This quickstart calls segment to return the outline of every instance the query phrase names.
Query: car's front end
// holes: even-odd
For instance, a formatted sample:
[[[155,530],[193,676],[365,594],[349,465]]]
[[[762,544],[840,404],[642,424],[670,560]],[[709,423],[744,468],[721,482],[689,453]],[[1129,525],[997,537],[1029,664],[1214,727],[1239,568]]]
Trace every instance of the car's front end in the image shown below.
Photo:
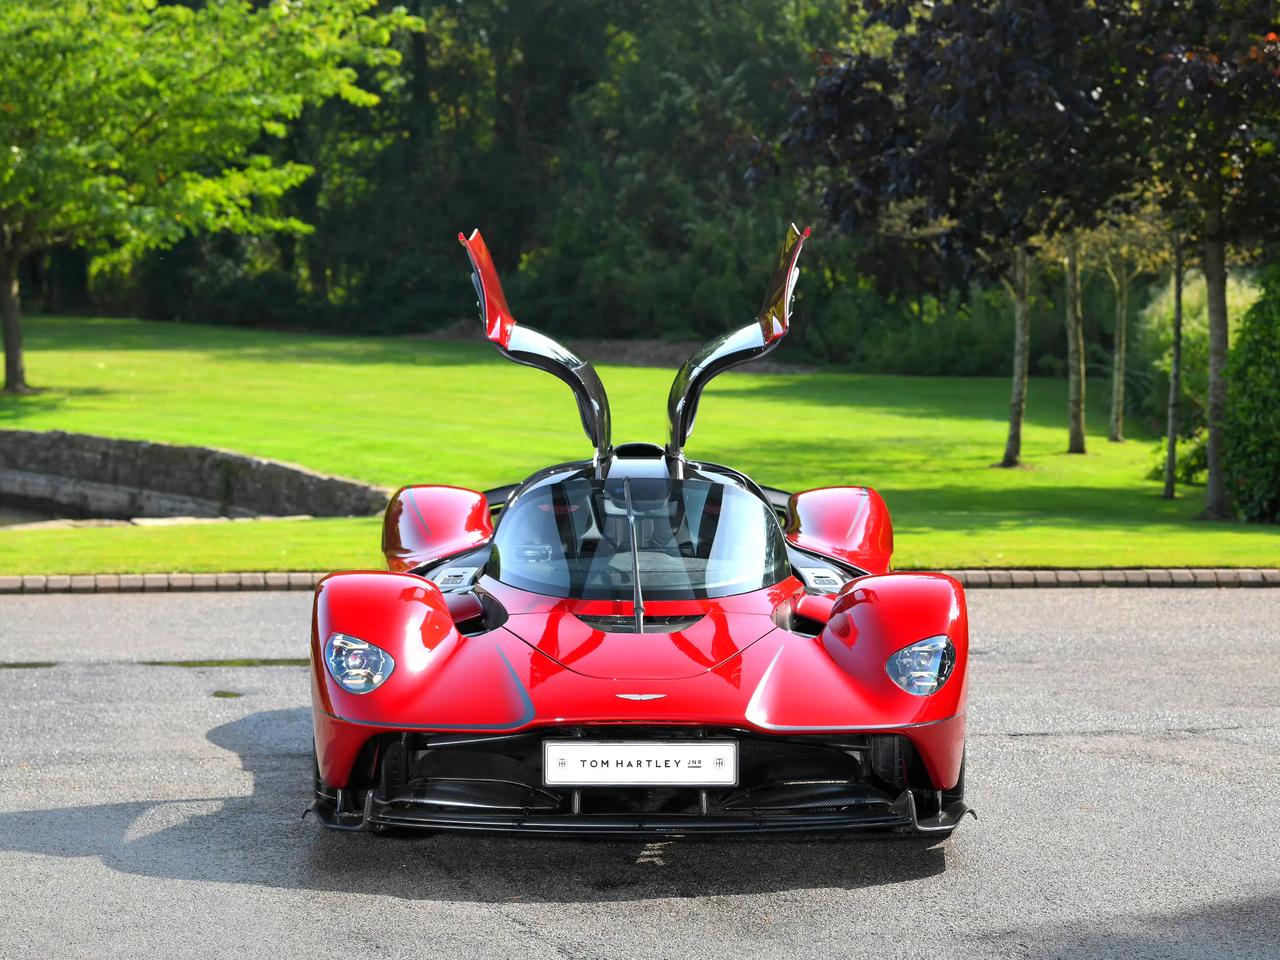
[[[479,549],[415,573],[356,573],[331,576],[318,589],[312,638],[317,774],[316,815],[334,828],[407,827],[584,833],[680,833],[882,828],[948,832],[965,813],[962,779],[967,623],[960,585],[938,574],[864,575],[790,546],[768,504],[730,473],[688,468],[678,481],[665,474],[661,457],[618,460],[597,480],[590,464],[559,468],[534,477],[514,496],[492,539]],[[816,592],[795,570],[839,581],[837,593]],[[644,589],[638,606],[634,596],[633,561]]]

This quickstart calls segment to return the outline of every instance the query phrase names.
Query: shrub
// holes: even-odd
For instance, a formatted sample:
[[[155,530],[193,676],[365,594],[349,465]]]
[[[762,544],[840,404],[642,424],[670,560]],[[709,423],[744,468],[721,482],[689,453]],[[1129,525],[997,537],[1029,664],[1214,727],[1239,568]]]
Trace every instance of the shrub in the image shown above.
[[[1173,285],[1171,276],[1162,281],[1138,316],[1129,361],[1130,369],[1150,371],[1150,375],[1134,394],[1139,413],[1162,430],[1166,420],[1170,372],[1172,363]],[[1207,292],[1203,277],[1198,271],[1189,270],[1184,279],[1183,302],[1183,345],[1181,387],[1179,402],[1179,434],[1186,437],[1204,425],[1208,386],[1208,347]],[[1237,322],[1259,296],[1259,288],[1248,271],[1232,271],[1228,283],[1228,312],[1233,342],[1236,336]]]
[[[1184,485],[1205,483],[1208,471],[1207,430],[1201,427],[1188,436],[1180,436],[1175,467],[1175,479],[1177,483]],[[1155,458],[1151,467],[1147,474],[1147,479],[1155,481],[1164,481],[1167,452],[1167,437],[1159,439],[1153,447]]]
[[[1229,407],[1224,430],[1224,453],[1227,479],[1237,511],[1246,521],[1272,523],[1280,521],[1280,264],[1269,269],[1264,275],[1262,295],[1246,314],[1228,360]]]

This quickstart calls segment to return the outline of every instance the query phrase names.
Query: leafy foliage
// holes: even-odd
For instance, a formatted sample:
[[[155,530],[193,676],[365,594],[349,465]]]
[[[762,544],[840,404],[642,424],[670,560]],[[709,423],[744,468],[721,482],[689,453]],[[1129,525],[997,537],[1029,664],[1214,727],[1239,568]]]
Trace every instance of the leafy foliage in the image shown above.
[[[282,137],[307,104],[335,97],[362,107],[377,102],[377,96],[358,81],[357,67],[375,70],[396,63],[399,54],[388,46],[394,31],[414,24],[401,10],[369,16],[374,0],[315,0],[254,5],[242,0],[218,0],[195,7],[120,0],[27,0],[5,3],[0,23],[0,74],[5,77],[0,114],[0,224],[6,261],[58,244],[93,246],[97,267],[127,265],[148,249],[168,246],[197,231],[305,231],[305,223],[274,205],[312,171],[304,162],[279,162],[262,148],[263,137]]]
[[[1208,468],[1207,433],[1202,427],[1188,434],[1180,446],[1174,473],[1176,482],[1181,485],[1200,484],[1204,482]],[[1153,462],[1146,475],[1147,479],[1157,481],[1164,479],[1166,471],[1167,441],[1162,439],[1152,448]]]
[[[1211,240],[1276,235],[1276,219],[1258,198],[1272,196],[1280,189],[1280,36],[1276,32],[1276,5],[1270,0],[1146,0],[1132,9],[1125,23],[1126,40],[1116,45],[1117,66],[1126,82],[1118,88],[1113,112],[1130,111],[1124,123],[1145,141],[1142,149],[1152,166],[1152,177],[1165,188],[1164,203],[1170,209],[1181,211],[1189,202],[1200,216],[1191,221]],[[1202,218],[1212,216],[1221,220],[1207,230]]]
[[[1008,435],[1001,465],[1009,468],[1020,464],[1022,425],[1028,387],[1030,255],[1037,239],[1089,227],[1134,178],[1136,167],[1100,93],[1112,80],[1115,59],[1107,43],[1108,16],[1123,7],[1117,0],[1068,0],[1050,5],[1036,0],[952,0],[927,4],[868,1],[869,22],[887,24],[898,31],[889,50],[852,51],[823,70],[793,120],[787,138],[791,150],[824,185],[827,213],[848,230],[873,231],[896,246],[907,239],[940,276],[983,276],[1003,280],[1014,303],[1013,371]],[[1067,318],[1071,421],[1070,452],[1084,453],[1084,346],[1079,297],[1078,242],[1068,244]]]
[[[818,170],[828,211],[847,230],[880,228],[887,213],[898,212],[944,256],[963,261],[967,270],[1007,276],[1013,250],[1029,245],[1038,234],[1053,235],[1068,226],[1092,221],[1134,172],[1111,127],[1097,91],[1110,80],[1111,52],[1104,44],[1108,4],[1077,0],[1049,5],[1035,0],[952,0],[923,5],[906,2],[867,3],[873,22],[888,23],[898,30],[890,50],[851,53],[825,67],[794,119],[787,139],[795,155]]]
[[[1229,485],[1237,512],[1246,521],[1272,523],[1280,522],[1280,405],[1277,401],[1280,396],[1280,268],[1272,268],[1264,275],[1262,296],[1245,315],[1228,363],[1229,402],[1224,434],[1224,451]]]
[[[1203,275],[1198,271],[1189,271],[1185,279],[1183,329],[1183,370],[1180,383],[1179,434],[1187,438],[1204,428],[1208,397],[1208,326],[1207,291]],[[1161,422],[1165,414],[1168,395],[1172,353],[1173,286],[1171,278],[1153,288],[1148,302],[1139,313],[1135,329],[1135,365],[1152,370],[1152,376],[1145,389],[1136,395],[1138,412],[1154,423]],[[1236,338],[1240,319],[1259,297],[1260,290],[1250,271],[1236,271],[1228,281],[1227,294],[1232,340]]]
[[[780,130],[789,112],[790,85],[810,73],[809,50],[816,38],[834,32],[838,7],[830,3],[779,6],[769,0],[750,0],[732,5],[662,1],[646,5],[608,31],[608,61],[596,83],[571,101],[574,127],[563,158],[559,203],[549,213],[544,233],[526,252],[521,264],[522,304],[573,332],[599,331],[603,320],[617,334],[700,336],[723,330],[755,312],[785,223],[817,212],[795,184],[772,180],[756,185],[743,178],[757,135]],[[821,273],[810,263],[805,276],[810,309],[821,296]]]
[[[999,274],[1008,264],[1009,244],[1044,231],[1065,215],[1082,168],[1105,186],[1137,174],[1131,153],[1084,77],[1123,87],[1104,55],[1110,3],[961,2],[882,5],[872,26],[850,15],[846,0],[647,1],[625,5],[599,0],[405,0],[412,18],[385,0],[147,4],[125,0],[5,0],[0,63],[13,80],[0,97],[0,129],[10,135],[50,89],[51,103],[80,105],[120,142],[62,169],[77,191],[106,200],[110,230],[48,232],[54,251],[28,257],[22,273],[29,301],[54,309],[100,307],[152,317],[368,332],[419,332],[473,317],[473,297],[454,235],[459,228],[485,229],[519,317],[561,334],[693,337],[724,329],[755,310],[780,229],[788,219],[816,222],[798,290],[798,322],[780,357],[892,372],[1007,374],[1013,315],[1002,296],[961,274]],[[1030,287],[1030,370],[1060,375],[1062,283],[1054,268]],[[822,145],[864,158],[846,185],[803,140],[806,124],[833,119],[848,138]],[[1085,276],[1085,338],[1100,342],[1111,329],[1112,298],[1106,284]],[[828,208],[853,231],[843,236],[822,221],[821,189],[877,198]],[[858,76],[867,80],[847,104],[796,97]],[[43,149],[56,153],[89,129],[70,119],[48,128]],[[135,53],[158,58],[156,68],[126,70],[136,25],[146,22],[152,35]],[[187,45],[193,69],[209,69],[220,54],[234,61],[197,86],[182,78]],[[81,254],[66,243],[88,243],[98,272],[86,297]],[[798,107],[791,153],[770,146]],[[120,139],[152,110],[160,113],[133,144]],[[909,139],[924,134],[932,151],[912,161]],[[50,49],[37,57],[23,30],[46,36]],[[814,163],[795,171],[786,160],[807,151]],[[933,52],[927,40],[973,34]],[[144,172],[167,169],[164,191]],[[917,111],[896,115],[909,89]]]

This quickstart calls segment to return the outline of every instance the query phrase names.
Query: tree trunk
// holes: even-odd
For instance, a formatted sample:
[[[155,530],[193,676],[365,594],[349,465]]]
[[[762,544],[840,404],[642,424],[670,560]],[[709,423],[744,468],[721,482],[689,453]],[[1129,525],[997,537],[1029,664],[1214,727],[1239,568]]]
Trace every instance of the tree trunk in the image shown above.
[[[1228,350],[1228,320],[1226,294],[1227,275],[1225,257],[1226,244],[1221,215],[1221,195],[1219,191],[1211,197],[1205,213],[1205,231],[1203,265],[1207,291],[1207,306],[1209,334],[1208,442],[1207,446],[1208,478],[1204,519],[1229,519],[1232,515],[1230,499],[1224,475],[1222,434],[1227,404],[1226,366]]]
[[[1109,439],[1114,442],[1122,442],[1124,421],[1127,324],[1129,293],[1130,282],[1127,272],[1122,272],[1117,275],[1116,294],[1116,310],[1113,357],[1111,411]],[[1122,270],[1128,268],[1122,264]]]
[[[1178,410],[1180,395],[1182,352],[1183,267],[1181,236],[1174,234],[1174,291],[1173,346],[1167,414],[1167,445],[1163,497],[1172,500],[1176,494],[1176,471],[1178,424]]]
[[[5,253],[0,253],[0,325],[2,325],[5,362],[4,392],[17,394],[31,392],[25,377],[19,294],[18,257]]]
[[[1068,244],[1066,260],[1066,308],[1067,360],[1069,384],[1068,410],[1069,422],[1069,440],[1068,453],[1081,454],[1086,453],[1085,432],[1085,358],[1084,354],[1079,251],[1078,242],[1073,239]]]
[[[1022,427],[1025,410],[1028,385],[1029,344],[1029,258],[1026,249],[1020,249],[1015,252],[1011,293],[1014,309],[1014,320],[1015,332],[1011,398],[1009,424],[1006,448],[1000,466],[1008,468],[1020,465]]]

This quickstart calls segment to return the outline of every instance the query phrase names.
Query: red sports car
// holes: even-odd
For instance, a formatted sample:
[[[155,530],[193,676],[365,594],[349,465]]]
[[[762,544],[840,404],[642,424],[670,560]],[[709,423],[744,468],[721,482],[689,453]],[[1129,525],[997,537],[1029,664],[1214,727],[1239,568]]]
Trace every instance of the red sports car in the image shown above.
[[[542,333],[514,322],[481,234],[458,237],[469,254],[487,336],[508,359],[550,372],[572,387],[593,457],[549,467],[510,487],[484,493],[440,484],[404,487],[388,506],[382,535],[388,571],[335,573],[322,580],[315,594],[311,646],[316,766],[312,811],[328,828],[381,830],[389,827],[592,834],[675,834],[876,828],[948,834],[970,809],[963,800],[968,623],[962,586],[940,573],[891,573],[892,523],[882,499],[869,487],[830,487],[786,495],[725,466],[688,459],[684,453],[704,385],[722,371],[769,352],[786,333],[803,235],[792,226],[757,320],[704,346],[681,367],[670,391],[668,443],[612,443],[608,399],[592,365]]]

